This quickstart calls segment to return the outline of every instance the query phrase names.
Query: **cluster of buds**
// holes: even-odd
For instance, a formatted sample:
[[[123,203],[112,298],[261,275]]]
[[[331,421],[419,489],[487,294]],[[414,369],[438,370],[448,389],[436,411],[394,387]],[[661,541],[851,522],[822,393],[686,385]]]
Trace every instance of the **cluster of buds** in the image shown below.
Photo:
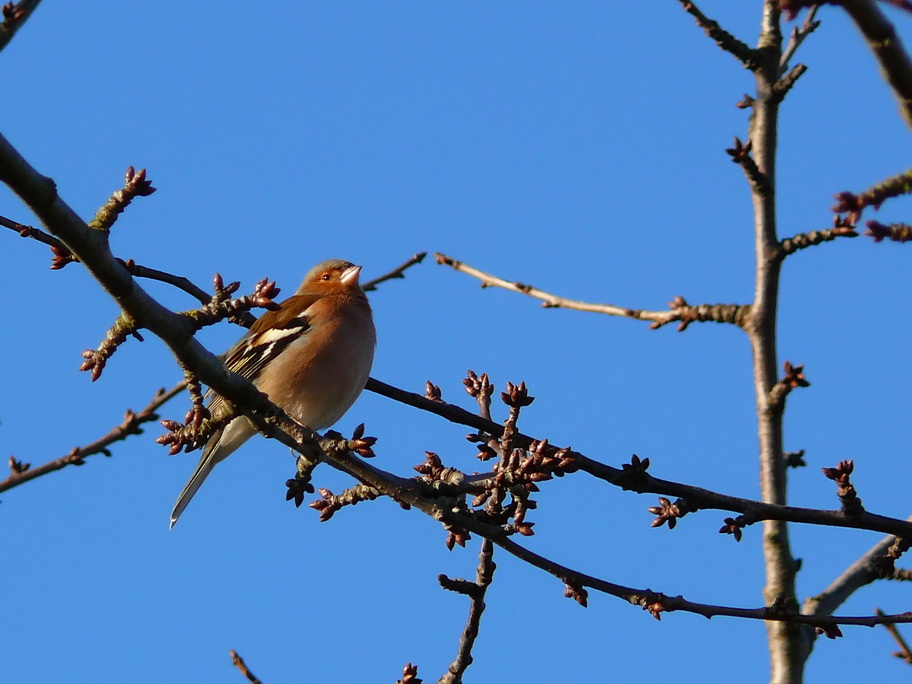
[[[588,592],[581,584],[574,580],[569,578],[564,580],[565,586],[564,596],[573,599],[583,607],[588,607]]]
[[[309,449],[304,453],[298,453],[297,458],[297,471],[294,478],[287,480],[285,484],[287,488],[286,501],[293,501],[298,509],[303,503],[305,494],[313,493],[315,489],[311,482],[313,473],[320,461],[321,454],[315,449]]]
[[[467,371],[467,377],[462,380],[467,393],[477,401],[479,406],[481,416],[487,419],[491,418],[490,410],[491,400],[494,390],[494,386],[490,381],[487,373],[482,373],[480,377],[472,370]]]
[[[452,525],[446,524],[444,527],[448,534],[445,543],[448,550],[452,551],[456,545],[465,548],[467,541],[471,539],[470,533],[466,530],[458,528]]]
[[[661,615],[663,612],[667,612],[667,608],[660,598],[652,598],[652,599],[644,601],[642,605],[643,609],[650,613],[656,620],[661,621]]]
[[[12,474],[17,475],[23,473],[31,468],[31,464],[21,461],[17,460],[12,454],[9,458],[9,464],[10,470]]]
[[[380,496],[380,491],[368,485],[359,484],[342,492],[338,495],[334,495],[330,490],[322,488],[318,490],[322,498],[311,503],[310,507],[320,512],[320,522],[326,522],[333,516],[336,511],[347,505],[353,505],[366,500],[374,500]]]
[[[460,470],[453,468],[445,467],[439,455],[433,452],[425,451],[425,461],[412,468],[421,475],[424,482],[433,486],[439,483],[448,484],[452,485],[457,484],[463,480],[465,476]]]
[[[183,424],[173,420],[164,419],[159,422],[169,432],[158,437],[155,442],[169,447],[169,455],[174,455],[182,451],[190,452],[204,446],[212,436],[230,422],[234,417],[234,413],[229,410],[222,412],[217,412],[217,417],[201,419],[197,424],[196,418],[199,414],[194,408],[187,415],[194,421]]]
[[[857,515],[864,512],[864,508],[855,488],[850,481],[850,476],[854,469],[854,464],[852,460],[845,460],[840,462],[836,468],[822,468],[823,474],[829,479],[833,480],[838,486],[837,493],[842,505],[842,512],[848,515]]]
[[[759,189],[765,189],[767,185],[766,177],[760,170],[755,161],[751,155],[752,147],[752,142],[749,138],[745,144],[738,137],[734,137],[733,147],[725,150],[733,162],[741,166],[751,185]]]
[[[95,218],[88,224],[90,228],[108,231],[120,215],[136,196],[148,196],[153,194],[156,190],[147,178],[145,169],[136,170],[130,165],[125,174],[125,180],[123,188],[114,192],[108,201],[96,214]]]
[[[651,477],[647,473],[650,462],[649,457],[641,459],[634,453],[629,464],[622,464],[620,473],[615,484],[625,490],[640,491],[645,482]]]
[[[196,310],[184,312],[184,315],[190,318],[197,329],[214,324],[222,320],[232,318],[245,313],[254,308],[263,308],[269,310],[279,309],[279,304],[273,300],[280,293],[280,289],[275,282],[264,278],[257,282],[252,293],[235,299],[230,298],[241,287],[239,282],[224,283],[220,274],[216,273],[213,279],[215,293],[209,303]]]
[[[25,12],[17,3],[11,2],[7,2],[2,6],[3,26],[10,27],[25,16]]]
[[[810,382],[805,377],[803,364],[793,365],[787,360],[783,363],[784,374],[770,390],[768,398],[769,404],[773,407],[781,407],[784,403],[785,399],[792,390],[801,387],[801,388],[810,386]]]
[[[363,458],[372,458],[376,455],[372,448],[377,443],[377,437],[364,436],[365,430],[365,426],[362,422],[355,429],[352,436],[346,443],[348,449],[357,454]]]
[[[724,534],[732,534],[736,542],[740,542],[742,537],[742,530],[747,524],[745,521],[743,516],[739,516],[735,518],[728,517],[724,519],[724,525],[719,529],[719,533]]]
[[[401,680],[397,680],[396,684],[422,684],[423,680],[417,676],[418,674],[418,667],[409,662],[403,669],[403,675]]]
[[[108,331],[105,338],[96,350],[85,350],[82,354],[84,361],[78,370],[83,371],[91,371],[91,378],[92,382],[96,381],[101,375],[108,359],[113,355],[116,350],[126,339],[130,335],[140,341],[144,340],[137,330],[135,324],[127,314],[122,313],[115,323]]]
[[[50,246],[53,255],[50,268],[52,270],[60,270],[70,263],[77,262],[78,260],[75,256],[66,246],[61,244],[59,245],[54,244]]]
[[[430,401],[438,402],[442,402],[442,393],[440,387],[434,384],[429,379],[426,383],[426,385],[424,397]]]
[[[687,513],[694,512],[698,509],[690,504],[686,499],[680,498],[673,502],[664,497],[659,497],[659,506],[649,507],[648,511],[657,517],[651,522],[651,527],[659,527],[667,523],[669,529],[674,529],[677,519],[684,517]]]
[[[523,381],[518,386],[514,385],[510,382],[507,382],[507,390],[501,393],[501,398],[504,403],[512,409],[519,409],[530,405],[534,402],[535,397],[529,395],[525,382]],[[484,374],[482,378],[487,378]],[[492,386],[491,391],[494,391]]]
[[[211,414],[208,408],[204,407],[204,398],[200,382],[196,375],[189,371],[185,371],[186,384],[191,401],[191,407],[185,415],[184,423],[187,425],[192,425],[194,429],[199,429],[204,420],[211,418]]]

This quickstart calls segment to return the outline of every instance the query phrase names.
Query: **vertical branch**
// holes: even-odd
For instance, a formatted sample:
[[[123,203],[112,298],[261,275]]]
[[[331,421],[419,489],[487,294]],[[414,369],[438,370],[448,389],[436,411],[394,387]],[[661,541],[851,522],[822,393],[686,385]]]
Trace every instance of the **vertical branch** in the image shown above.
[[[775,171],[779,101],[775,88],[782,52],[779,3],[775,0],[764,0],[762,23],[757,49],[761,55],[760,66],[754,70],[757,92],[750,123],[750,138],[756,164],[766,181],[763,185],[752,184],[751,191],[754,213],[756,258],[755,295],[749,332],[753,361],[753,371],[758,424],[761,498],[768,503],[786,504],[787,488],[782,431],[783,403],[771,401],[770,393],[777,380],[776,324],[778,291],[782,257],[779,253],[776,223]],[[763,545],[766,580],[764,594],[766,605],[780,604],[797,609],[795,585],[796,563],[791,553],[787,525],[784,521],[765,521]],[[801,681],[804,658],[800,646],[805,635],[800,626],[783,622],[767,622],[767,632],[771,663],[771,681],[780,684]]]

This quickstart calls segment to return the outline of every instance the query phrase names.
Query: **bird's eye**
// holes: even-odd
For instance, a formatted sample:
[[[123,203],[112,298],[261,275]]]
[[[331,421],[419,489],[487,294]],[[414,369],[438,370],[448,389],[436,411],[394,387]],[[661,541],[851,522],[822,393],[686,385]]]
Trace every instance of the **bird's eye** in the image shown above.
[[[328,281],[331,280],[331,274],[327,272],[323,274],[321,279],[324,281]]]

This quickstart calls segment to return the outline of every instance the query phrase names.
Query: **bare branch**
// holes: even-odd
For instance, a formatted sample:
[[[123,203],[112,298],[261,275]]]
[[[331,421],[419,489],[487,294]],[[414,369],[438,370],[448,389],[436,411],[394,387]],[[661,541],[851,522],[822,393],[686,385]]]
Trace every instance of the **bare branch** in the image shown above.
[[[683,331],[691,322],[709,322],[726,323],[743,327],[749,316],[749,306],[732,304],[704,304],[696,306],[689,305],[683,297],[677,297],[671,302],[669,311],[649,311],[622,307],[606,304],[590,303],[564,298],[548,293],[526,284],[507,281],[482,271],[442,253],[434,253],[435,259],[438,264],[449,266],[453,269],[479,279],[484,287],[494,286],[541,300],[543,308],[561,308],[623,317],[632,319],[652,321],[651,329],[656,329],[673,322],[679,322],[678,330]]]
[[[779,63],[779,69],[778,76],[781,77],[789,70],[789,63],[799,47],[808,36],[820,26],[820,21],[815,19],[819,6],[814,4],[810,8],[801,27],[793,27],[788,43],[782,54]]]
[[[648,611],[659,619],[662,612],[681,611],[695,613],[706,617],[725,616],[814,626],[830,636],[838,635],[838,625],[854,625],[869,626],[891,622],[912,622],[912,613],[879,617],[812,616],[800,614],[787,605],[773,604],[767,607],[750,609],[695,603],[678,596],[672,596],[647,589],[636,589],[613,583],[571,569],[542,556],[514,542],[510,536],[511,531],[500,525],[488,524],[471,515],[454,510],[448,496],[439,501],[427,498],[421,491],[419,482],[403,479],[381,470],[358,458],[346,448],[346,440],[337,437],[319,438],[319,447],[326,456],[326,463],[372,486],[379,492],[401,503],[418,509],[447,526],[473,533],[488,539],[519,559],[551,574],[571,587],[588,587],[619,598]],[[274,436],[285,443],[289,436],[280,432]]]
[[[722,494],[698,487],[656,478],[648,474],[645,469],[631,469],[628,464],[619,469],[596,461],[576,451],[568,450],[568,457],[573,459],[574,466],[592,476],[627,490],[684,498],[697,508],[737,512],[742,514],[741,523],[748,525],[763,520],[783,521],[876,531],[903,537],[912,537],[912,522],[865,512],[858,516],[847,516],[839,510],[831,511],[773,504]],[[366,389],[413,407],[432,413],[453,422],[465,425],[495,436],[503,435],[503,426],[457,406],[440,401],[431,401],[418,394],[403,390],[371,378],[368,382]],[[490,474],[464,477],[465,492],[479,493]],[[518,432],[512,437],[516,446],[527,447],[540,440]]]
[[[742,63],[744,67],[753,70],[758,69],[759,61],[756,51],[720,27],[719,23],[710,19],[699,10],[694,3],[689,0],[679,0],[684,10],[693,16],[698,26],[703,29],[707,36],[713,40],[720,48],[736,57]]]
[[[777,81],[773,86],[773,97],[781,102],[797,81],[807,70],[808,66],[798,63],[788,73]]]
[[[137,414],[127,409],[123,421],[98,440],[81,447],[75,447],[66,455],[37,467],[12,472],[7,478],[0,483],[0,492],[4,492],[32,480],[70,465],[83,465],[86,457],[100,453],[110,457],[109,446],[115,442],[124,440],[131,435],[142,434],[141,425],[148,422],[158,420],[159,416],[155,413],[159,407],[184,390],[186,384],[182,381],[169,390],[160,390],[144,409]]]
[[[812,597],[807,598],[803,603],[802,612],[806,614],[831,614],[860,588],[878,579],[878,573],[872,558],[884,556],[896,540],[895,536],[890,535],[884,538],[860,557],[822,592]],[[912,522],[911,516],[907,521]]]
[[[802,233],[780,241],[781,257],[787,256],[800,250],[834,240],[841,237],[853,238],[858,236],[855,228],[841,217],[837,215],[834,219],[834,228]]]
[[[893,653],[894,656],[902,659],[908,664],[912,664],[912,651],[906,641],[901,635],[895,625],[891,624],[885,624],[884,626],[897,643],[900,649],[899,651]],[[879,608],[875,608],[875,614],[879,616],[884,615],[884,612]]]
[[[385,274],[364,283],[362,289],[366,292],[376,290],[378,285],[386,281],[394,279],[403,279],[405,270],[414,265],[421,263],[426,256],[427,252],[419,252],[414,255],[405,262],[399,266]]]
[[[184,291],[205,304],[211,300],[211,295],[200,288],[184,277],[171,274],[155,269],[139,265],[130,260],[120,262],[132,275],[164,282]],[[13,221],[0,215],[0,224],[20,234],[20,236],[30,238],[54,248],[60,259],[58,252],[65,252],[71,256],[70,262],[76,260],[63,242],[39,229]]]
[[[115,191],[107,202],[98,211],[92,221],[88,223],[89,228],[96,230],[109,231],[118,217],[135,198],[141,196],[148,196],[154,193],[156,189],[151,185],[151,181],[147,180],[145,168],[137,172],[132,165],[126,170],[123,188]]]
[[[479,632],[480,620],[485,608],[484,600],[488,586],[491,584],[496,566],[493,560],[493,543],[488,538],[482,541],[475,583],[462,581],[458,584],[443,575],[438,578],[444,588],[469,596],[471,600],[469,614],[466,625],[460,639],[457,655],[445,674],[438,680],[438,684],[460,684],[465,671],[473,661],[472,649]]]

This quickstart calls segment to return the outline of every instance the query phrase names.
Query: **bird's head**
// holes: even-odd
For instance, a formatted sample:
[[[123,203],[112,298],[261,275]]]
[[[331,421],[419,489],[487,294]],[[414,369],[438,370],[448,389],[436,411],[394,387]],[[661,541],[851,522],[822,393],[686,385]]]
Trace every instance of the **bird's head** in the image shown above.
[[[299,293],[316,294],[323,294],[344,293],[352,295],[364,295],[359,283],[359,277],[362,267],[340,259],[330,259],[315,266],[307,273],[298,291]]]

